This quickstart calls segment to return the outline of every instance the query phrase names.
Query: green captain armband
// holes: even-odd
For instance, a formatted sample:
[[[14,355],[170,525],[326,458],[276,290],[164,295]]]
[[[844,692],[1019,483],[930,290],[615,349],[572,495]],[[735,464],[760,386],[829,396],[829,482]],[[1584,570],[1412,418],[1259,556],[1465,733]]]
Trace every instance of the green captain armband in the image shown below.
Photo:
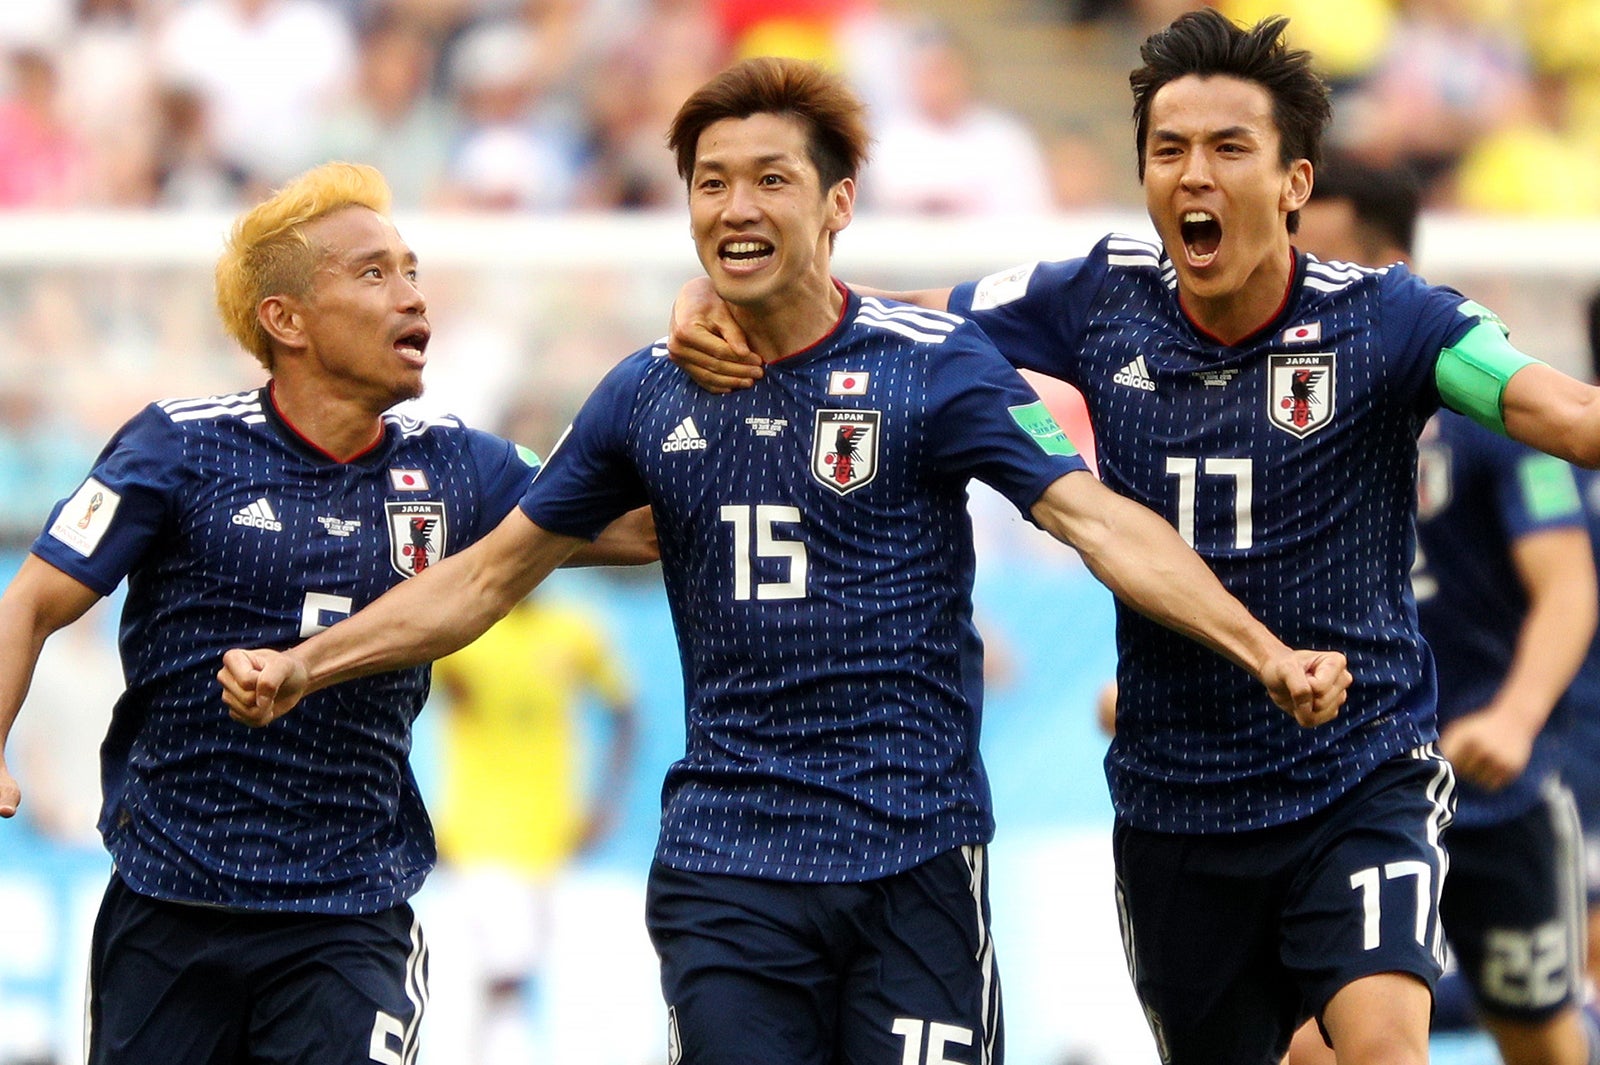
[[[1504,390],[1511,377],[1525,366],[1540,362],[1511,346],[1499,321],[1492,317],[1483,318],[1455,344],[1441,351],[1435,366],[1435,380],[1440,395],[1446,406],[1469,417],[1485,427],[1505,436],[1501,401]],[[1476,305],[1468,303],[1462,309],[1469,313]]]
[[[513,444],[519,457],[525,464],[532,468],[537,469],[541,467],[542,463],[538,454],[531,449],[521,444]]]

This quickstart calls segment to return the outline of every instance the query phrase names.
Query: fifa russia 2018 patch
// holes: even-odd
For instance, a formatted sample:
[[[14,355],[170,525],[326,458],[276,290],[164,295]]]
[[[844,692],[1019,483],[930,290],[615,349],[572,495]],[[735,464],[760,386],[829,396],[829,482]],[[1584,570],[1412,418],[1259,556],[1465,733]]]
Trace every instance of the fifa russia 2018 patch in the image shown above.
[[[49,535],[86,558],[92,555],[109,526],[120,502],[120,495],[91,476],[64,505],[49,530]]]
[[[1335,355],[1331,352],[1292,355],[1278,354],[1269,355],[1267,405],[1270,422],[1278,428],[1301,438],[1321,429],[1331,421],[1335,408]]]
[[[839,410],[819,409],[816,414],[811,464],[811,471],[816,480],[843,496],[867,484],[876,476],[878,459],[881,413],[875,410]]]
[[[446,541],[446,513],[444,503],[436,501],[400,502],[385,502],[390,543],[390,561],[394,569],[406,578],[420,574],[443,558]]]

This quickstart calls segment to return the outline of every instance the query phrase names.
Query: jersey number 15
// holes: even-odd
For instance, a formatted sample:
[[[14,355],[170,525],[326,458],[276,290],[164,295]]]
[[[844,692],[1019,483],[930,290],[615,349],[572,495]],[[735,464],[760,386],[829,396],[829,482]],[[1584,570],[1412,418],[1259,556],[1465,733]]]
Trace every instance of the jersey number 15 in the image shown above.
[[[806,597],[808,559],[805,543],[798,541],[781,539],[775,535],[774,526],[800,523],[800,510],[792,506],[759,504],[755,505],[725,505],[720,508],[720,520],[732,526],[734,575],[733,600],[748,601],[753,597],[761,601],[802,599]],[[788,560],[788,575],[786,579],[755,584],[752,558]]]

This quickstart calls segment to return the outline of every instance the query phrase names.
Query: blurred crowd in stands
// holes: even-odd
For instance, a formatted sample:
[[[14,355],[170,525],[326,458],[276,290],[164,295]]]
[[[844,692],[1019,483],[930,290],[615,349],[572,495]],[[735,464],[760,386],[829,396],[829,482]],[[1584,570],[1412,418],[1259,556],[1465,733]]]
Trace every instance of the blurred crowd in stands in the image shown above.
[[[672,208],[682,200],[662,131],[685,93],[736,56],[774,52],[816,58],[848,73],[870,105],[878,143],[861,188],[861,208],[947,215],[1137,205],[1124,123],[1116,143],[1078,136],[1077,108],[1126,110],[1125,69],[1107,68],[1105,93],[1054,100],[984,92],[988,74],[1009,57],[983,45],[985,22],[1031,20],[1059,46],[1059,65],[1083,63],[1078,46],[1095,34],[1125,38],[1125,53],[1193,0],[993,0],[967,5],[895,0],[31,0],[0,5],[0,208],[230,207],[329,157],[371,162],[387,172],[403,208],[551,211]],[[1428,188],[1428,206],[1514,214],[1600,214],[1600,3],[1577,0],[1216,0],[1216,7],[1244,22],[1277,12],[1291,16],[1291,41],[1314,51],[1337,92],[1336,144],[1375,162],[1409,161]]]

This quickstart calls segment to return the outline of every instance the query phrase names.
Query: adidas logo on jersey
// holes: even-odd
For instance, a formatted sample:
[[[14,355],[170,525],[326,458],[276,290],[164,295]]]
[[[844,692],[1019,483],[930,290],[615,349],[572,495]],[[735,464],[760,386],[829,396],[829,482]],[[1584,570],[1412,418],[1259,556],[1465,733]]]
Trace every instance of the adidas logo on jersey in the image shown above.
[[[283,525],[278,519],[267,499],[263,497],[236,513],[231,520],[233,524],[276,532],[283,531]]]
[[[684,451],[705,450],[709,444],[701,435],[692,417],[686,417],[662,443],[662,452],[667,453]]]
[[[1140,355],[1113,375],[1114,383],[1150,392],[1156,391],[1156,386],[1149,376],[1146,368],[1144,356]]]

